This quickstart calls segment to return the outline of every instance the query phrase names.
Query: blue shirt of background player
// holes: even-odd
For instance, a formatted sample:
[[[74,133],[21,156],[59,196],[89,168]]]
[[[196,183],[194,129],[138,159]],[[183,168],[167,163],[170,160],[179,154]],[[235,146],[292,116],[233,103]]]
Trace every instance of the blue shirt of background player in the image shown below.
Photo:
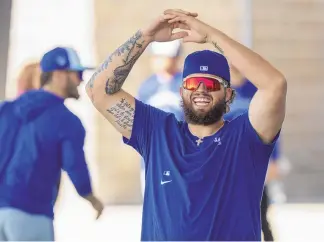
[[[53,219],[53,207],[58,194],[58,185],[60,181],[61,173],[61,169],[65,170],[68,174],[78,193],[83,197],[92,193],[90,179],[83,149],[85,135],[85,131],[80,119],[65,107],[63,99],[43,90],[28,91],[14,101],[1,103],[0,112],[0,145],[1,149],[0,160],[0,207],[11,207],[20,209],[28,213],[44,215]]]
[[[182,72],[178,72],[174,74],[171,80],[164,80],[162,76],[155,74],[151,76],[146,80],[142,84],[139,89],[138,95],[138,99],[143,102],[152,106],[160,109],[166,112],[174,113],[176,118],[179,120],[183,120],[184,118],[181,106],[180,105],[180,95],[179,91],[182,84]]]
[[[235,88],[236,92],[236,96],[234,101],[231,105],[230,110],[230,112],[224,115],[224,119],[227,120],[232,120],[244,113],[248,111],[251,100],[256,92],[258,90],[257,89],[251,82],[247,80],[243,85],[236,87]],[[271,161],[275,161],[280,158],[281,153],[280,146],[280,138],[278,138],[274,149],[271,155]]]
[[[250,241],[261,240],[260,209],[260,203],[270,155],[274,147],[274,143],[267,145],[262,142],[253,128],[246,113],[230,122],[226,122],[222,129],[215,134],[204,138],[204,142],[198,147],[195,142],[197,138],[190,133],[187,123],[176,119],[175,114],[167,113],[136,100],[134,122],[131,136],[129,140],[124,137],[124,142],[133,147],[145,160],[146,172],[146,188],[143,208],[141,240],[145,241],[166,240],[193,240],[208,241],[213,240]]]
[[[171,80],[164,80],[162,76],[155,74],[151,76],[141,84],[138,94],[138,99],[143,102],[152,106],[160,109],[166,112],[173,113],[178,120],[183,120],[184,116],[180,104],[181,97],[179,92],[182,81],[182,72],[176,72]],[[143,159],[141,162],[141,167],[142,171],[145,168]]]

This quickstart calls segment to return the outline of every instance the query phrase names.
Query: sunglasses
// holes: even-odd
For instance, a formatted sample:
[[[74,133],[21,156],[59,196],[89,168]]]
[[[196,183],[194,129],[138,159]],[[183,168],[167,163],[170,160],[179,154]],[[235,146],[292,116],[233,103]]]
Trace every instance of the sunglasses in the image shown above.
[[[226,87],[228,86],[227,82],[223,81],[222,79],[218,79],[207,77],[192,77],[185,79],[183,83],[183,88],[190,91],[196,91],[201,83],[203,83],[205,86],[208,92],[218,91],[221,90],[221,86],[222,84],[225,88]]]

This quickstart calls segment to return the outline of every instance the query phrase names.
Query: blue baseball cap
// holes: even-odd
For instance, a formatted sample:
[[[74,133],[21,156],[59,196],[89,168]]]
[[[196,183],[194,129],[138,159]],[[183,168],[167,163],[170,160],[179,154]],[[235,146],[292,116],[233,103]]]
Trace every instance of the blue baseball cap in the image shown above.
[[[86,70],[93,69],[95,69],[90,67],[85,67],[81,65],[79,57],[77,53],[74,49],[65,47],[57,47],[53,49],[44,54],[40,62],[40,65],[42,72],[50,72],[58,70],[65,70],[76,71],[81,73]]]
[[[220,77],[226,81],[230,84],[230,72],[229,65],[226,58],[221,54],[213,51],[208,50],[198,51],[192,53],[187,56],[184,62],[183,79],[190,75],[195,74],[207,74],[216,76]]]

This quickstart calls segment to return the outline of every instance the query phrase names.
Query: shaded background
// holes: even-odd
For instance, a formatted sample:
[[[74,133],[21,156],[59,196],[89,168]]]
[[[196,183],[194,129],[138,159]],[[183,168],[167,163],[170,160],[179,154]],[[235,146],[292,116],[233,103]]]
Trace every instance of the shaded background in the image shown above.
[[[324,168],[323,164],[324,150],[324,127],[321,121],[324,115],[324,86],[323,82],[324,70],[324,0],[212,0],[196,1],[180,0],[124,1],[106,0],[0,0],[0,32],[1,36],[0,49],[0,100],[6,94],[7,99],[15,97],[17,89],[16,78],[22,66],[29,61],[39,59],[44,52],[57,45],[68,45],[78,50],[84,65],[97,65],[140,28],[167,8],[181,8],[199,13],[201,19],[218,28],[235,39],[240,41],[262,55],[282,71],[288,79],[287,113],[282,133],[284,155],[289,159],[292,167],[291,171],[284,181],[284,187],[287,197],[287,203],[275,206],[272,218],[281,234],[281,238],[296,238],[283,235],[290,229],[295,235],[300,225],[304,230],[310,229],[310,224],[324,225],[323,213],[324,193]],[[108,209],[107,220],[103,219],[97,230],[109,228],[105,238],[115,230],[113,226],[126,221],[135,232],[129,236],[138,235],[141,201],[139,173],[140,168],[139,157],[132,149],[122,144],[121,136],[99,114],[92,106],[81,85],[81,101],[66,101],[68,107],[80,117],[87,130],[86,146],[85,148],[95,190],[107,205],[118,206],[117,210]],[[65,178],[58,206],[59,211],[70,211],[60,213],[58,226],[63,239],[69,233],[80,236],[80,225],[89,229],[89,222],[72,220],[80,215],[81,210],[84,217],[91,219],[91,209],[82,201],[78,199],[69,181]],[[125,85],[127,91],[135,95],[141,82],[151,73],[148,54],[144,53],[133,69]],[[184,56],[194,50],[213,47],[206,45],[185,44]],[[67,226],[73,225],[75,230],[64,228],[63,224]],[[302,225],[293,223],[300,219],[304,220]],[[320,236],[310,231],[309,236]],[[119,222],[113,223],[112,218]]]

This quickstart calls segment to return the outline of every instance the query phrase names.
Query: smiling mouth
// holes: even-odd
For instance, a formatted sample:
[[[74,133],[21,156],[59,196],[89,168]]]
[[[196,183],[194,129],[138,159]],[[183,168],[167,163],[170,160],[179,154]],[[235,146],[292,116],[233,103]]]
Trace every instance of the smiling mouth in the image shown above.
[[[210,98],[206,97],[195,97],[197,98],[193,98],[193,103],[194,101],[195,105],[203,107],[204,106],[206,106],[210,104],[211,100]]]

